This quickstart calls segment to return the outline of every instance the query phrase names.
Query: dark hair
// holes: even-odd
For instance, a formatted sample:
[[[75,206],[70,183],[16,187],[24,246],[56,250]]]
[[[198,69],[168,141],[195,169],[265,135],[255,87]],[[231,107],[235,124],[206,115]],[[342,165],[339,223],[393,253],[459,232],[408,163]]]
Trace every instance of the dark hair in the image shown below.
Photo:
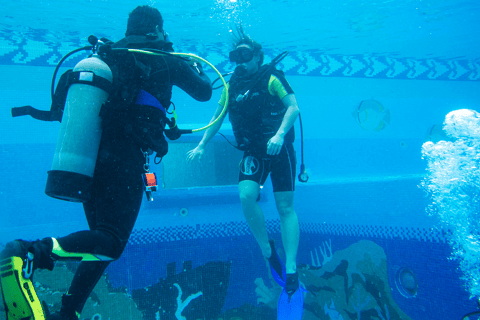
[[[163,29],[163,19],[159,10],[153,7],[146,5],[136,7],[129,15],[125,36],[136,35],[145,35],[149,33],[156,33],[156,26],[158,25],[159,30],[162,31]]]
[[[259,60],[259,65],[260,67],[263,63],[264,59],[264,53],[262,49],[262,45],[252,39],[243,31],[243,27],[241,25],[237,25],[236,28],[236,33],[237,34],[233,33],[234,40],[233,38],[233,49],[235,49],[240,45],[245,44],[252,48],[253,52],[255,55],[259,55],[260,59]]]

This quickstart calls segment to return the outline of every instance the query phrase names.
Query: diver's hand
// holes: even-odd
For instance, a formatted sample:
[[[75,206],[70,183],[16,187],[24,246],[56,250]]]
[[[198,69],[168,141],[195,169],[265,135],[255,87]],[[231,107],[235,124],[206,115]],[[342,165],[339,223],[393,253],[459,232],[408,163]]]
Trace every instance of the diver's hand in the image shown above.
[[[187,153],[187,161],[190,162],[194,161],[195,160],[201,160],[202,157],[204,152],[204,148],[197,146],[195,149],[191,150]]]
[[[267,154],[270,155],[278,155],[280,152],[284,142],[284,138],[281,136],[277,134],[268,141],[267,146]]]

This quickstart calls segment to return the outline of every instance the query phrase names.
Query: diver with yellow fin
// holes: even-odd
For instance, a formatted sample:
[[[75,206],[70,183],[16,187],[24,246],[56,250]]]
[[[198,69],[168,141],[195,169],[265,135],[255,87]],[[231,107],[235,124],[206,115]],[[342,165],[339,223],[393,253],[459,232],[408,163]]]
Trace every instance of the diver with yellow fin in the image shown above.
[[[198,101],[207,101],[211,98],[212,88],[210,80],[203,71],[201,65],[189,58],[194,55],[174,53],[163,27],[163,20],[159,10],[149,6],[138,6],[129,15],[125,38],[114,43],[105,39],[89,38],[93,55],[79,62],[74,69],[63,74],[52,96],[52,110],[40,111],[30,107],[12,108],[12,116],[30,115],[36,119],[61,122],[57,145],[45,192],[50,196],[69,201],[82,203],[90,230],[81,231],[57,238],[50,237],[34,241],[16,240],[8,243],[0,255],[1,289],[7,320],[58,320],[77,320],[88,297],[110,262],[120,257],[126,245],[137,218],[144,192],[155,190],[155,182],[148,169],[148,159],[151,154],[156,153],[155,159],[161,159],[169,150],[164,134],[170,139],[178,139],[182,133],[193,132],[179,130],[174,119],[168,119],[167,112],[171,103],[172,87],[177,86]],[[56,260],[81,260],[67,293],[63,295],[61,309],[51,315],[44,309],[35,292],[32,280],[36,268],[52,270]]]

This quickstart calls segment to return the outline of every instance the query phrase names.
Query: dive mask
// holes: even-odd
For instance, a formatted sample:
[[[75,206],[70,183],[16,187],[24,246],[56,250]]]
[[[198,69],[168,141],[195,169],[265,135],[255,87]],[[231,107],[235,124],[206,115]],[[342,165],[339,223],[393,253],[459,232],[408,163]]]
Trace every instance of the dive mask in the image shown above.
[[[239,47],[229,53],[229,57],[230,61],[239,64],[248,62],[252,60],[254,55],[253,51],[251,49],[244,47]]]

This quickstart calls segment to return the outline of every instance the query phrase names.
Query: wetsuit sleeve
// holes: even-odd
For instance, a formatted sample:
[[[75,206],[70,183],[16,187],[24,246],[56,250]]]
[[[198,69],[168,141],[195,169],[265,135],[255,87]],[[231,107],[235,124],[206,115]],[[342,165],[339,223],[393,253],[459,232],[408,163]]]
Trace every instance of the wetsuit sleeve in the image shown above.
[[[207,101],[211,98],[212,92],[212,87],[210,79],[203,71],[202,66],[194,67],[190,66],[187,62],[176,57],[170,57],[168,65],[170,78],[171,78],[172,84],[177,86],[198,101]]]
[[[269,93],[274,96],[278,96],[281,100],[286,96],[295,92],[293,90],[287,81],[284,76],[276,75],[272,74],[269,81],[268,86]]]

